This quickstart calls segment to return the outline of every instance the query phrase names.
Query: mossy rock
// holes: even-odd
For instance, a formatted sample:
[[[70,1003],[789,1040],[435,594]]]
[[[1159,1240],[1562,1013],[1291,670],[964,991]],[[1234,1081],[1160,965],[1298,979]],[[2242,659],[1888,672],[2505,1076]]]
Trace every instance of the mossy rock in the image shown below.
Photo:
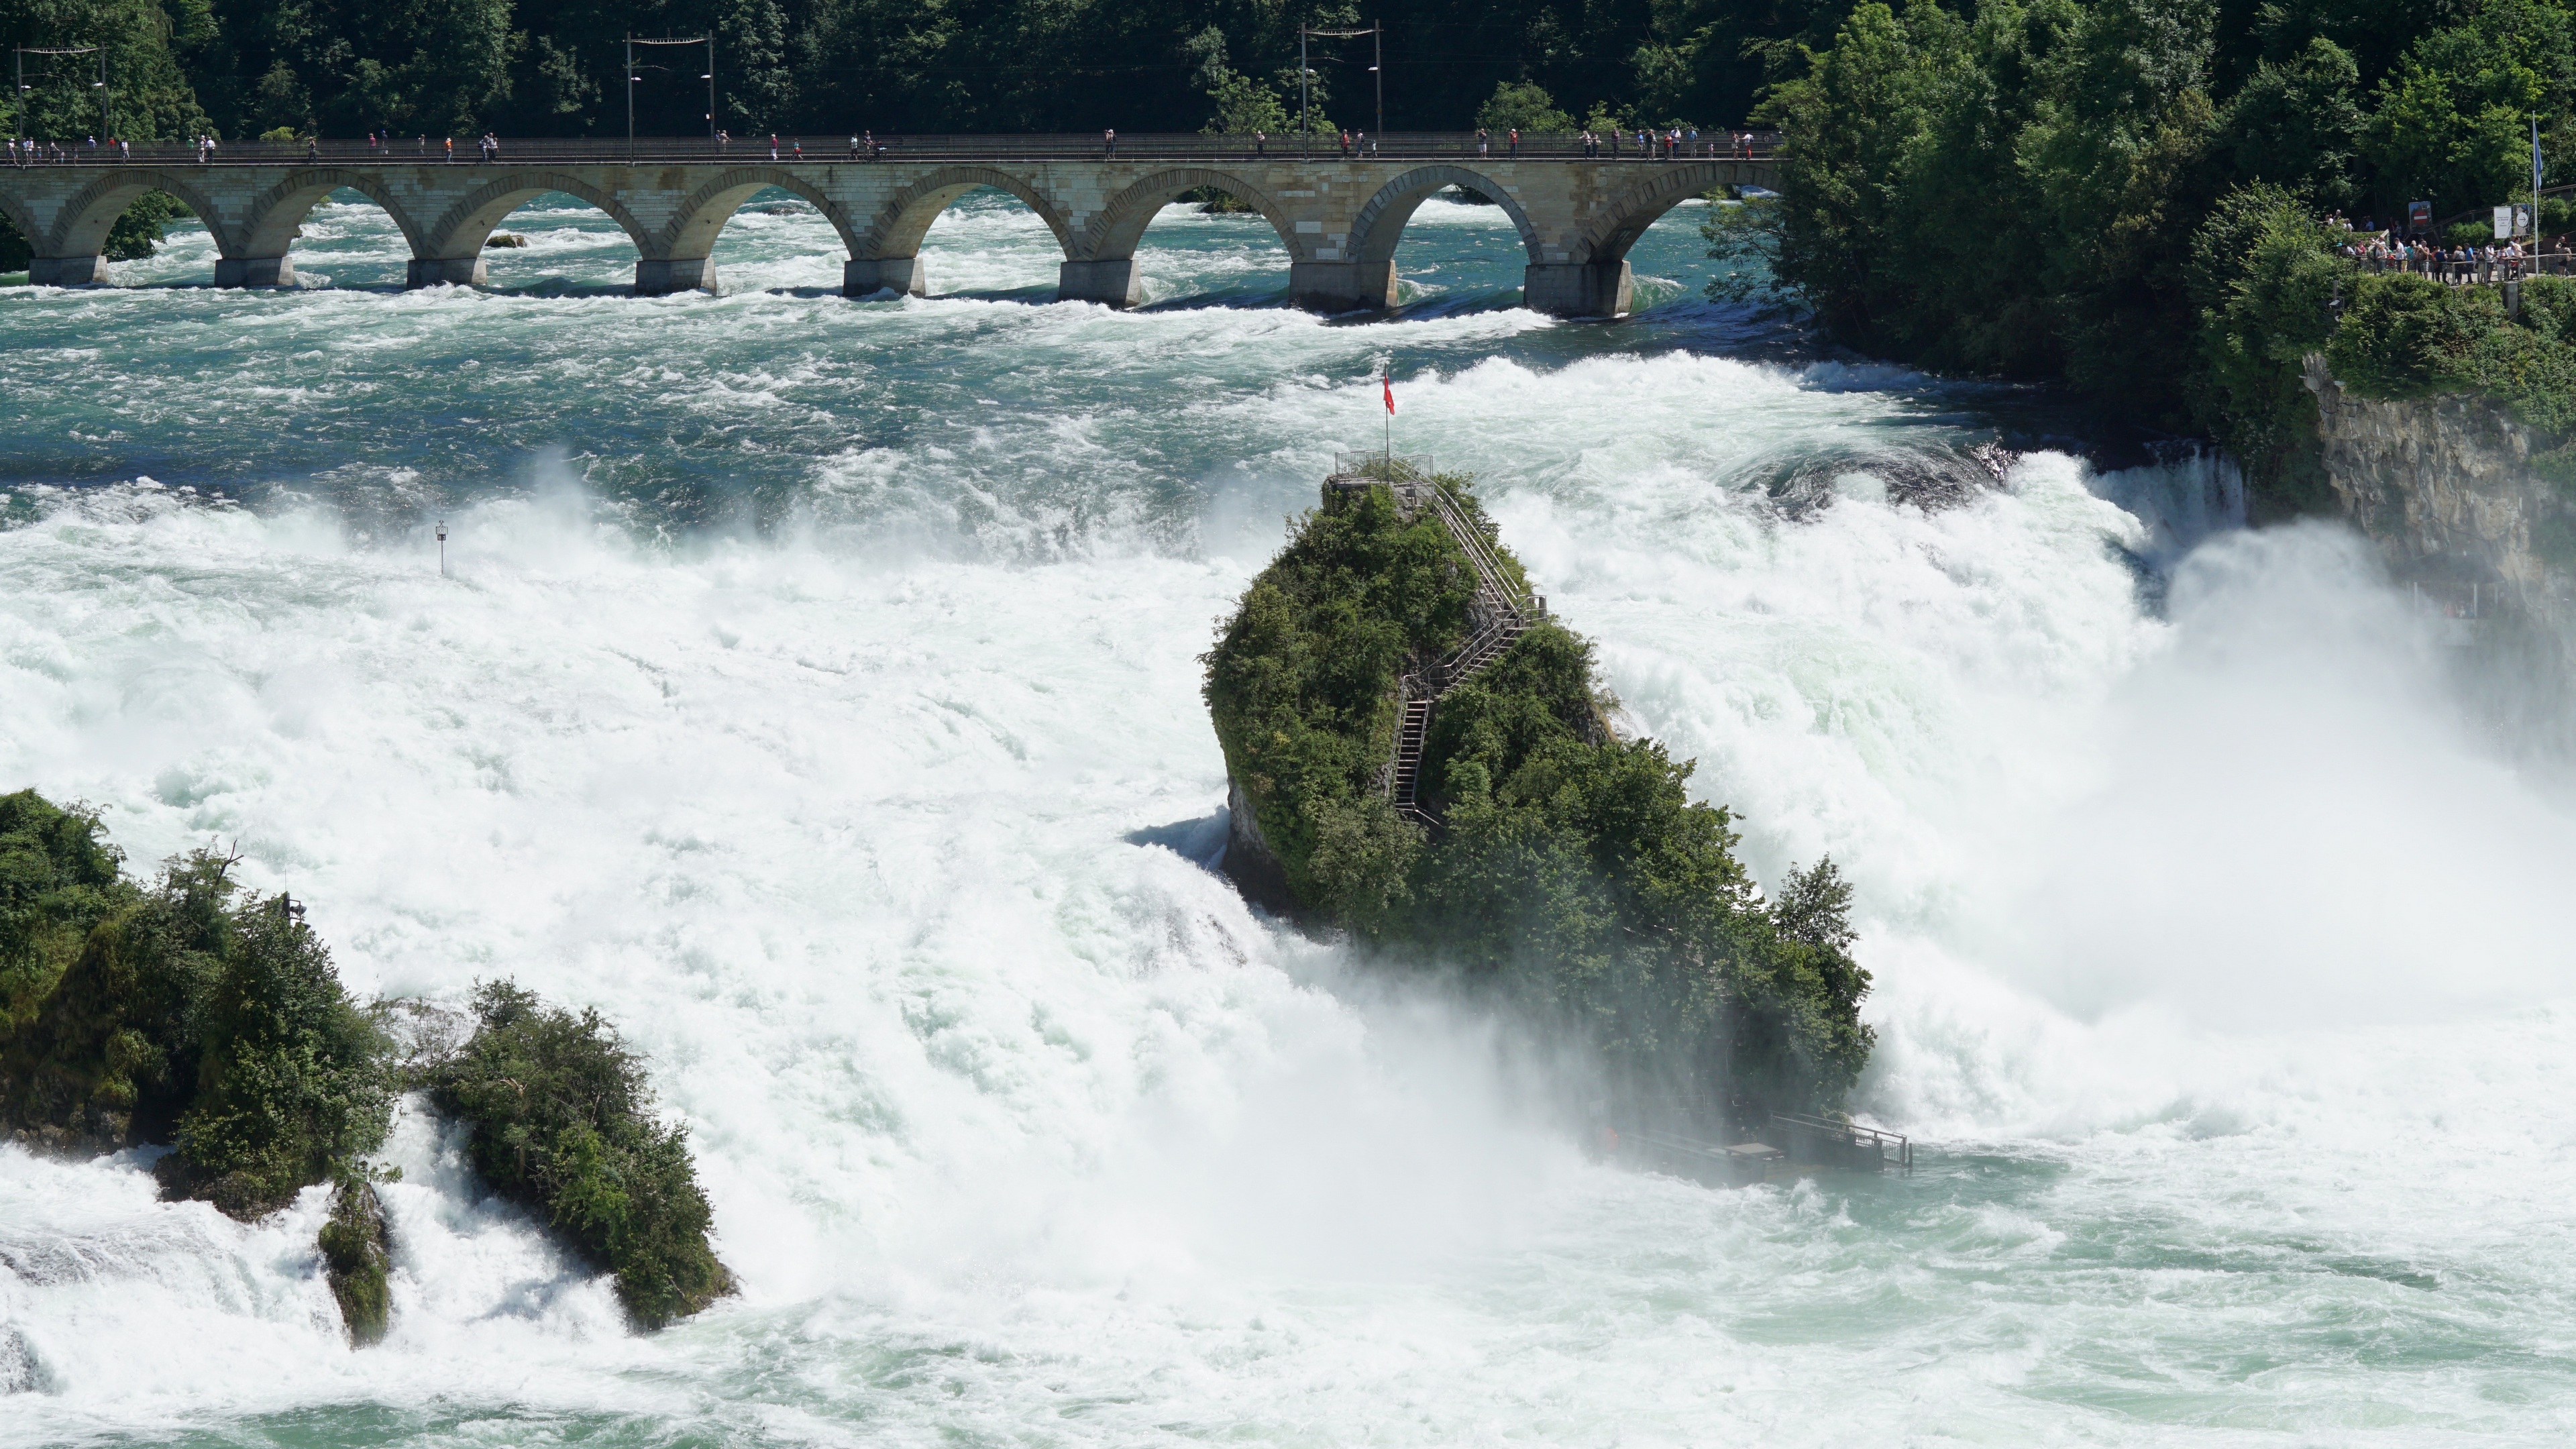
[[[496,1192],[539,1213],[587,1260],[614,1273],[619,1298],[636,1323],[651,1330],[700,1311],[733,1290],[733,1280],[706,1240],[712,1214],[695,1176],[684,1129],[657,1121],[642,1063],[595,1012],[556,1010],[507,981],[482,985],[474,1001],[479,1027],[459,1052],[427,1073],[438,1109],[468,1124],[468,1159]]]
[[[331,1217],[318,1234],[317,1245],[325,1262],[326,1274],[352,1346],[361,1348],[380,1343],[390,1329],[390,1236],[374,1184],[354,1177],[335,1185]]]

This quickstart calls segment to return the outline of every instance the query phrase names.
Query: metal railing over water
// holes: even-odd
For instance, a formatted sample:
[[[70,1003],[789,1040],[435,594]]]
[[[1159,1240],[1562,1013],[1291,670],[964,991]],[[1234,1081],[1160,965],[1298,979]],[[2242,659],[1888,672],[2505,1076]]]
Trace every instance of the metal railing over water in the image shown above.
[[[1910,1139],[1901,1135],[1838,1120],[1797,1113],[1772,1113],[1772,1135],[1787,1139],[1774,1144],[1781,1147],[1793,1162],[1805,1162],[1880,1172],[1892,1166],[1909,1175],[1913,1166]]]
[[[1344,151],[1337,136],[1317,136],[1302,146],[1297,136],[1121,135],[1113,148],[1100,134],[881,134],[833,132],[755,137],[503,138],[487,159],[477,137],[426,135],[286,142],[223,141],[204,153],[187,140],[114,146],[104,138],[40,142],[35,154],[13,149],[6,159],[16,165],[106,165],[481,164],[770,163],[865,163],[869,161],[1039,161],[1164,160],[1201,162],[1480,159],[1490,162],[1599,160],[1658,164],[1668,160],[1773,160],[1778,142],[1772,133],[1709,132],[1646,156],[1631,135],[1613,149],[1605,137],[1588,147],[1577,133],[1524,134],[1516,148],[1500,137],[1478,138],[1474,132],[1390,133]]]

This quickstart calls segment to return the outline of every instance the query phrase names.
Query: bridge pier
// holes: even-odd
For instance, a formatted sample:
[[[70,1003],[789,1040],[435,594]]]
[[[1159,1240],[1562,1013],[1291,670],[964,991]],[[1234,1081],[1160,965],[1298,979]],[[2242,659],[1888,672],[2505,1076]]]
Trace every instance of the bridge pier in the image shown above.
[[[218,288],[293,288],[296,284],[296,275],[290,259],[284,256],[243,258],[221,257],[216,261],[214,283]]]
[[[31,259],[29,266],[29,281],[31,285],[64,287],[103,284],[108,281],[103,257],[97,255],[53,258],[37,257]]]
[[[1632,277],[1629,263],[1623,259],[1614,261],[1532,264],[1525,268],[1524,305],[1532,310],[1567,318],[1615,318],[1627,316],[1632,306]]]
[[[1116,308],[1132,307],[1141,300],[1140,274],[1132,257],[1085,261],[1067,261],[1061,264],[1058,300],[1097,302]]]
[[[844,263],[843,295],[850,297],[867,297],[883,291],[891,291],[901,295],[927,295],[926,269],[918,256],[850,260]]]
[[[408,264],[405,285],[408,290],[442,285],[482,286],[487,284],[486,261],[480,254],[471,257],[453,258],[412,258]]]
[[[636,295],[665,295],[694,290],[717,291],[716,270],[710,257],[689,258],[638,259],[634,291]]]
[[[1319,311],[1385,310],[1396,305],[1395,267],[1392,261],[1299,261],[1291,262],[1290,290],[1292,305]]]

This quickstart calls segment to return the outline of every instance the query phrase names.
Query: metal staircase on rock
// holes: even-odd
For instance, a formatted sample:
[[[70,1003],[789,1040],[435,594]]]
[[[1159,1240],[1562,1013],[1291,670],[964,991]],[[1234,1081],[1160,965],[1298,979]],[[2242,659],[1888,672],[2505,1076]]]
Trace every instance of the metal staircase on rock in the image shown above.
[[[1427,827],[1437,822],[1418,802],[1419,773],[1432,710],[1437,701],[1481,672],[1545,614],[1545,602],[1514,582],[1502,569],[1481,529],[1466,519],[1442,489],[1427,479],[1393,483],[1398,502],[1409,513],[1428,506],[1465,553],[1479,580],[1470,605],[1470,619],[1483,622],[1462,646],[1422,671],[1404,675],[1397,684],[1400,710],[1392,761],[1382,777],[1398,812]]]

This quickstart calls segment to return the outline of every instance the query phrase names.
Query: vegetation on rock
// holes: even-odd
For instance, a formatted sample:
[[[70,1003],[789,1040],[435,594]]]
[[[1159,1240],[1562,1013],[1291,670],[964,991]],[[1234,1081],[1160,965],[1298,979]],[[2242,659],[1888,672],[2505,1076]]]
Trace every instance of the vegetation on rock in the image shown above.
[[[237,1218],[261,1216],[379,1147],[390,1119],[393,1086],[378,1034],[342,991],[327,951],[278,896],[234,902],[229,860],[203,850],[172,860],[149,889],[122,876],[120,855],[100,839],[96,814],[58,808],[26,790],[0,799],[0,1034],[0,1117],[26,1141],[57,1148],[176,1144],[156,1168],[169,1195],[204,1199]]]
[[[368,1157],[385,1142],[397,1089],[419,1086],[471,1126],[474,1164],[499,1193],[541,1211],[587,1258],[616,1273],[620,1296],[638,1322],[653,1327],[700,1309],[731,1286],[705,1239],[710,1216],[681,1129],[655,1122],[642,1064],[595,1014],[549,1010],[507,982],[482,987],[475,1000],[478,1028],[463,1044],[416,1030],[413,1061],[343,992],[327,950],[282,896],[237,898],[231,859],[202,849],[171,860],[150,887],[127,878],[93,811],[57,807],[30,790],[0,797],[0,1133],[46,1151],[79,1151],[170,1144],[154,1168],[167,1197],[201,1199],[245,1221],[284,1206],[305,1186],[333,1183],[332,1213],[317,1242],[353,1344],[381,1340],[389,1320],[390,1244]]]
[[[477,1172],[502,1196],[539,1212],[590,1260],[615,1273],[619,1297],[636,1321],[650,1328],[696,1312],[732,1290],[731,1280],[705,1239],[712,1215],[694,1174],[684,1128],[657,1123],[642,1063],[593,1010],[577,1014],[546,1007],[532,994],[506,981],[484,984],[473,1001],[479,1027],[459,1052],[426,1072],[438,1108],[470,1126],[469,1156]]]
[[[1838,1106],[1865,1062],[1874,1034],[1857,1017],[1870,978],[1849,956],[1848,892],[1827,860],[1794,875],[1766,902],[1731,851],[1737,840],[1727,810],[1688,799],[1690,766],[1651,741],[1616,738],[1587,642],[1551,620],[1540,620],[1485,669],[1439,700],[1421,762],[1420,800],[1440,823],[1430,830],[1398,813],[1380,783],[1397,728],[1397,682],[1465,641],[1477,576],[1457,542],[1428,510],[1407,517],[1388,487],[1328,488],[1279,556],[1254,582],[1206,659],[1205,694],[1231,774],[1301,906],[1386,954],[1458,966],[1582,1032],[1636,1110],[1663,1104],[1731,1125]],[[1437,479],[1466,522],[1493,534],[1465,478]],[[1496,560],[1518,585],[1518,563],[1497,544]]]
[[[331,1216],[318,1235],[317,1245],[324,1258],[327,1279],[342,1313],[345,1328],[353,1347],[367,1347],[383,1340],[390,1328],[390,1237],[373,1183],[361,1177],[348,1177],[335,1184]]]

